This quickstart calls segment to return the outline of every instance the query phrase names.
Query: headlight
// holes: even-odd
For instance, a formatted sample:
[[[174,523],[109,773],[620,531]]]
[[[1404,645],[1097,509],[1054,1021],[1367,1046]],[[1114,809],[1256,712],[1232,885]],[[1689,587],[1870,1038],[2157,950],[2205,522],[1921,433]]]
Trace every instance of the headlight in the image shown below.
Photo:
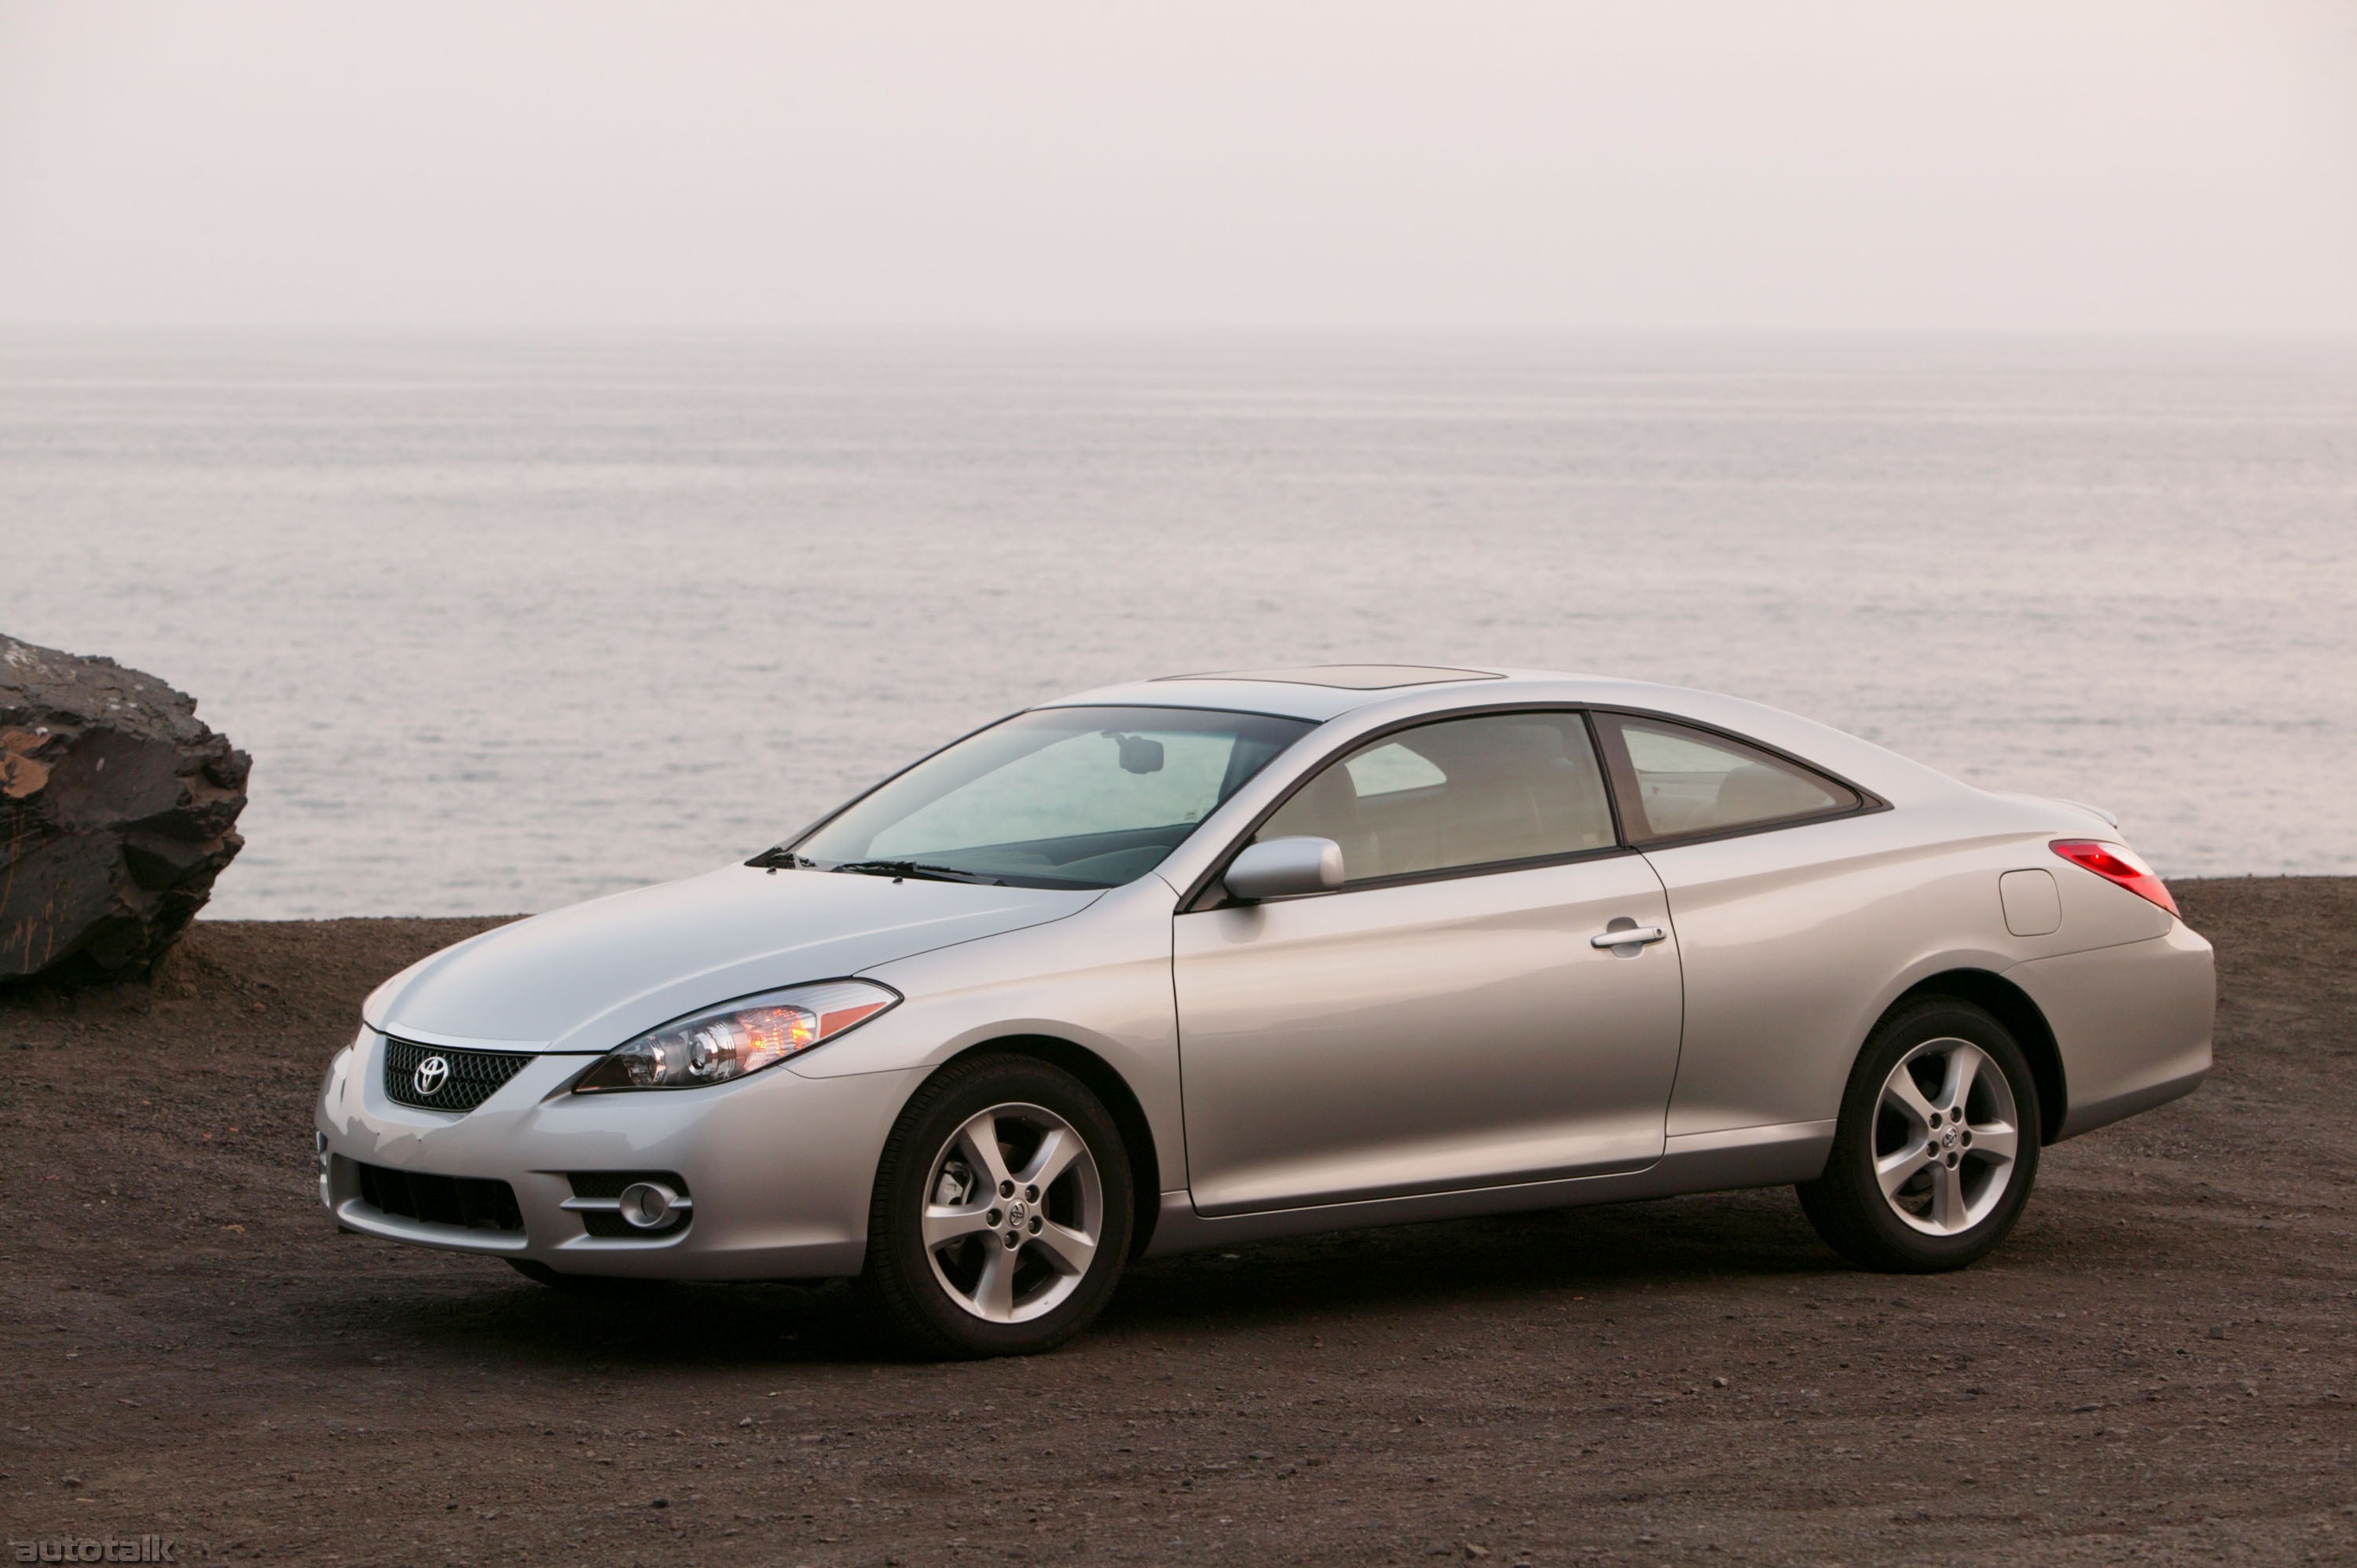
[[[690,1088],[732,1080],[822,1044],[896,1004],[901,996],[884,986],[858,981],[840,981],[793,988],[738,1000],[673,1022],[620,1046],[603,1058],[575,1086],[575,1092]]]

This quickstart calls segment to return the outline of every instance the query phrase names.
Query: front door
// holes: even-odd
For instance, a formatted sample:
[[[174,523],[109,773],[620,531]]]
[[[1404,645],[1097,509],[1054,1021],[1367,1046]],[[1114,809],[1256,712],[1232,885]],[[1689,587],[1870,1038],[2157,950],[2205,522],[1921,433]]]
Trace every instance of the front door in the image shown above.
[[[1451,719],[1388,736],[1333,763],[1293,795],[1256,836],[1319,835],[1343,845],[1346,883],[1334,893],[1198,910],[1177,917],[1174,956],[1190,1187],[1198,1211],[1213,1216],[1633,1169],[1659,1158],[1679,1046],[1682,986],[1663,887],[1642,856],[1619,847],[1589,731],[1578,714],[1527,713]],[[1591,940],[1616,928],[1647,940],[1598,947]]]

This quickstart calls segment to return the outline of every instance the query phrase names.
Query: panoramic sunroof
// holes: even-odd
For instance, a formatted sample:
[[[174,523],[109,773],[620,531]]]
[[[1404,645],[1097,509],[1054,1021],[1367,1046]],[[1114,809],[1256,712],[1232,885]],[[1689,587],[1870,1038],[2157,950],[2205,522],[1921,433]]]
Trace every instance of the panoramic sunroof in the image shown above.
[[[1157,678],[1166,681],[1201,680],[1249,681],[1303,684],[1355,690],[1372,690],[1472,680],[1502,679],[1494,672],[1438,667],[1363,664],[1241,671],[1210,672]]]

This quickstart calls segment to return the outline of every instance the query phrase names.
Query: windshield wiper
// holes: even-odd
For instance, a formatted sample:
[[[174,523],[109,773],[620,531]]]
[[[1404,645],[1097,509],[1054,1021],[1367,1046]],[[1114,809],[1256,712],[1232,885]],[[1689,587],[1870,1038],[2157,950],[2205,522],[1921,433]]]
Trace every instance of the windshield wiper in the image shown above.
[[[798,854],[783,846],[775,846],[744,862],[747,866],[774,870],[779,869],[816,868],[816,862]]]
[[[839,863],[823,868],[833,872],[996,886],[1006,886],[1001,879],[951,867],[908,861],[884,860],[866,860]]]

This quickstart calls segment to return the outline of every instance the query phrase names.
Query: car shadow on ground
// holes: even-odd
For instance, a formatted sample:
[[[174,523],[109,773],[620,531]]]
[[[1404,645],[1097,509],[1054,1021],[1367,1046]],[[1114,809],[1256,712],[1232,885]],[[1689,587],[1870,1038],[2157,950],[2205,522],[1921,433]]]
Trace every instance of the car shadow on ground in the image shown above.
[[[1846,1267],[1811,1231],[1788,1189],[1778,1189],[1354,1231],[1142,1261],[1134,1264],[1092,1336],[1323,1331],[1371,1313],[1394,1317],[1483,1305],[1513,1311],[1571,1294],[1592,1300],[1842,1273]],[[565,1291],[485,1275],[481,1287],[391,1307],[420,1346],[479,1362],[487,1356],[590,1369],[873,1363],[900,1359],[846,1283],[645,1284]]]
[[[1161,1328],[1208,1319],[1218,1325],[1263,1328],[1376,1312],[1390,1316],[1483,1304],[1511,1306],[1569,1294],[1594,1298],[1746,1279],[1833,1273],[1846,1267],[1811,1230],[1788,1188],[1770,1192],[1720,1195],[1362,1230],[1146,1261],[1135,1265],[1102,1322],[1112,1327]]]

